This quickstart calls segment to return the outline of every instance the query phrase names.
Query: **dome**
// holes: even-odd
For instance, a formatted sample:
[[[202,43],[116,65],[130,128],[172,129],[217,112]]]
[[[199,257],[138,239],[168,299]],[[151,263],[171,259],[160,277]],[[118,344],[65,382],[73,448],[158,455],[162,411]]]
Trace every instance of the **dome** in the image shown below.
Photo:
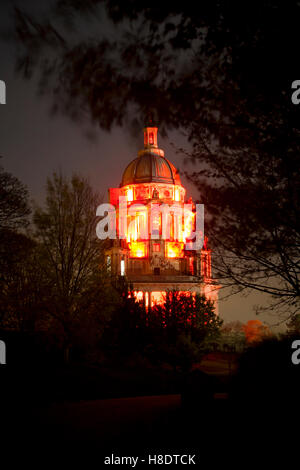
[[[130,184],[134,184],[150,182],[156,182],[181,185],[180,175],[174,165],[165,158],[161,156],[153,154],[149,152],[150,153],[145,153],[131,162],[126,168],[123,174],[121,186],[124,186]]]

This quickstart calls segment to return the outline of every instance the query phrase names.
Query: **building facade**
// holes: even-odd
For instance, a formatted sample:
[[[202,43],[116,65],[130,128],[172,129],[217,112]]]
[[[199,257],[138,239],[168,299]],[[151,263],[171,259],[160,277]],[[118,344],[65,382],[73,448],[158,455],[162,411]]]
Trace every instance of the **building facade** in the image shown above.
[[[109,188],[109,202],[115,209],[115,220],[116,238],[109,241],[110,245],[106,252],[107,269],[114,275],[124,275],[133,286],[135,296],[148,307],[164,300],[164,295],[170,290],[202,294],[214,302],[216,314],[218,311],[218,285],[212,277],[211,264],[211,251],[208,247],[206,236],[201,249],[192,249],[188,241],[190,234],[196,231],[196,208],[191,198],[186,202],[186,191],[183,186],[178,172],[171,162],[165,158],[164,151],[158,148],[157,135],[157,127],[150,126],[144,128],[144,148],[138,152],[138,157],[131,161],[124,171],[120,188]]]

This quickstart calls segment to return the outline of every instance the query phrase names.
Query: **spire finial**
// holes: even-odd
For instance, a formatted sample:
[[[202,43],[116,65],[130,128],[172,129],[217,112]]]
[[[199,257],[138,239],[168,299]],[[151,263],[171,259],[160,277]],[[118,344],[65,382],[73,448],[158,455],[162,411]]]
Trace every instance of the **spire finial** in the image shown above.
[[[148,123],[146,123],[144,130],[144,147],[145,149],[152,148],[158,148],[157,138],[157,134],[158,128],[153,123],[151,116],[148,119]]]
[[[158,127],[154,124],[153,113],[152,111],[148,111],[146,120],[145,121],[145,128],[150,127]]]
[[[164,157],[164,151],[158,148],[158,128],[156,124],[154,123],[151,112],[148,112],[148,116],[144,126],[144,149],[139,151],[138,155],[141,156],[147,153],[148,154],[150,153],[154,155],[158,155]]]

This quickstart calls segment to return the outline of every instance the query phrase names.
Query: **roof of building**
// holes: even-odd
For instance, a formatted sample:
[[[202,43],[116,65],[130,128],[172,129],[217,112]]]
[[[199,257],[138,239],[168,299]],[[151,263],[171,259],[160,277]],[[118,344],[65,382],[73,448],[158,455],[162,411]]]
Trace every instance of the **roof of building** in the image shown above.
[[[180,175],[174,165],[164,157],[150,152],[145,152],[139,157],[133,160],[126,168],[123,174],[121,186],[132,184],[151,182],[156,182],[181,185]]]

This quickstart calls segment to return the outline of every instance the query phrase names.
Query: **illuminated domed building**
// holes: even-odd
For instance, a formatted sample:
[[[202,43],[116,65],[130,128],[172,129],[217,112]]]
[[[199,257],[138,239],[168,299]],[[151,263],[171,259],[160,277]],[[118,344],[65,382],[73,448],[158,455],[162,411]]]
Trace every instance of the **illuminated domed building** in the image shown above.
[[[199,293],[214,301],[217,314],[218,312],[218,286],[212,278],[211,267],[211,250],[208,249],[206,236],[202,241],[200,249],[196,249],[194,245],[188,242],[192,232],[196,233],[196,207],[191,198],[186,204],[185,199],[186,190],[183,186],[178,172],[172,163],[165,158],[164,151],[158,148],[157,137],[157,127],[150,126],[144,128],[144,149],[138,152],[138,157],[131,161],[124,171],[120,188],[109,188],[110,203],[115,209],[116,239],[110,241],[110,247],[106,250],[107,266],[113,275],[124,275],[133,284],[135,296],[148,307],[163,300],[166,292],[174,289],[181,292]]]

